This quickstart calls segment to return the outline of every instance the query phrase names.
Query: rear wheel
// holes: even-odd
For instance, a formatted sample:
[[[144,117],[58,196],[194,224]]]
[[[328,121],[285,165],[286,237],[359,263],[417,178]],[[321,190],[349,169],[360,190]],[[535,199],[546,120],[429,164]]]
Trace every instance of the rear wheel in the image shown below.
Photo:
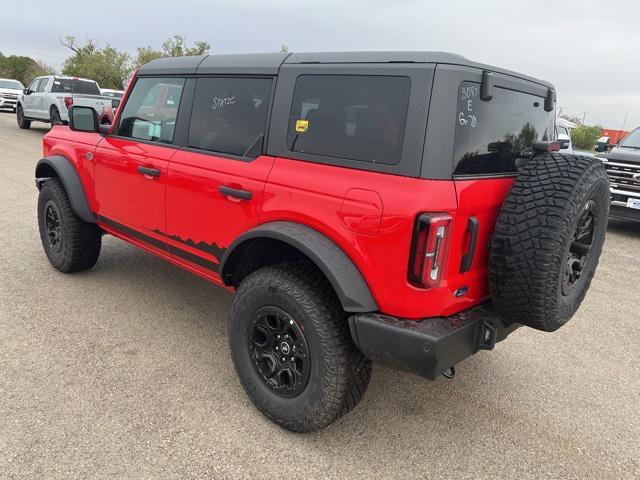
[[[29,129],[31,125],[31,121],[27,120],[25,117],[23,109],[21,105],[18,105],[16,109],[16,117],[19,128],[24,129]]]
[[[610,199],[609,185],[605,170],[600,160],[592,158],[558,154],[547,154],[533,157],[521,170],[513,187],[502,207],[491,244],[489,280],[494,304],[508,319],[543,331],[554,331],[566,323],[578,309],[586,294],[597,267],[605,237]]]
[[[79,218],[73,210],[63,185],[56,177],[45,181],[41,188],[38,201],[38,221],[41,240],[46,254],[51,264],[57,269],[65,273],[84,271],[94,266],[98,259],[101,248],[101,231],[95,224],[86,222]]]
[[[369,381],[372,363],[360,353],[351,340],[346,315],[327,280],[315,266],[307,262],[294,262],[261,269],[248,276],[241,284],[236,293],[230,315],[229,340],[234,365],[247,394],[262,413],[282,427],[295,432],[309,432],[325,427],[355,407],[362,397]]]
[[[58,108],[56,106],[52,106],[50,109],[50,120],[51,126],[59,125],[63,124]]]

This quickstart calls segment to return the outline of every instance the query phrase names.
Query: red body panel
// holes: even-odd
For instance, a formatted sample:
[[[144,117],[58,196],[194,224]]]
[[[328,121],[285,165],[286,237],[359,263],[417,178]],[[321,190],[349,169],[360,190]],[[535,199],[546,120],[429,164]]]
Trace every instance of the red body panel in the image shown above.
[[[260,209],[265,183],[274,161],[273,157],[261,156],[250,162],[238,161],[210,154],[179,151],[171,160],[167,179],[166,202],[166,232],[169,245],[189,252],[217,265],[221,261],[222,249],[229,246],[236,238],[259,223]],[[252,199],[247,201],[223,195],[219,190],[221,186],[252,192]],[[210,271],[213,266],[208,265],[200,266],[194,264],[194,269]]]
[[[513,182],[513,178],[454,181],[428,180],[363,171],[282,158],[261,156],[249,162],[113,137],[103,138],[96,134],[73,132],[64,127],[56,127],[44,138],[45,155],[59,154],[70,159],[79,173],[92,210],[100,217],[100,225],[110,232],[218,284],[222,284],[216,269],[224,250],[240,235],[260,223],[275,221],[291,221],[306,225],[326,235],[344,250],[361,272],[382,313],[408,318],[450,315],[485,301],[489,296],[487,280],[488,244],[501,205]],[[410,284],[407,277],[413,227],[416,217],[422,212],[445,212],[452,216],[452,229],[443,282],[438,288],[420,288]],[[460,261],[468,246],[467,221],[471,215],[479,221],[477,248],[470,271],[460,274]],[[251,200],[243,201],[221,194],[219,189],[222,185],[252,192]],[[138,173],[138,166],[157,168],[161,171],[160,177],[152,178]],[[462,286],[468,291],[463,296],[454,295]],[[86,159],[86,152],[95,152],[93,162]]]

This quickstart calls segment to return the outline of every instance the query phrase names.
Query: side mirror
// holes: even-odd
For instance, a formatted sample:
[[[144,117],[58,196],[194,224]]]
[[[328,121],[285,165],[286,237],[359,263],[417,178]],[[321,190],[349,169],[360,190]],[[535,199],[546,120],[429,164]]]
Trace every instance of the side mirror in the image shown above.
[[[72,106],[69,112],[69,126],[71,130],[82,132],[90,132],[94,133],[99,131],[99,121],[97,112],[93,108],[84,106]]]
[[[566,134],[559,134],[557,138],[557,140],[560,144],[560,149],[563,150],[569,149],[571,146],[571,141],[570,137]]]
[[[25,95],[29,95],[31,92],[28,88],[24,88],[23,90],[23,94]]]
[[[121,102],[121,100],[119,99],[113,99],[112,102],[112,107],[113,109],[117,109]]]

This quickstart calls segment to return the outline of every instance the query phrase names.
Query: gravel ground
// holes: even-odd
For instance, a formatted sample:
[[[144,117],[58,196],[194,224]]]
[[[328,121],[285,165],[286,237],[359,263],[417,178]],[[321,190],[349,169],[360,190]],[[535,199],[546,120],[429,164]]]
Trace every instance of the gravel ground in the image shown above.
[[[457,379],[430,381],[376,366],[367,395],[356,410],[319,434],[293,435],[268,422],[249,402],[235,376],[229,356],[226,331],[230,294],[114,238],[106,237],[98,265],[86,274],[62,275],[49,266],[41,247],[36,226],[36,192],[32,176],[47,125],[36,123],[30,131],[18,130],[13,114],[0,114],[0,426],[0,478],[65,478],[200,478],[435,478],[476,479],[485,478],[640,479],[640,309],[638,279],[640,268],[640,225],[612,222],[598,272],[588,297],[572,322],[553,335],[522,328],[491,352],[481,352],[459,365]]]

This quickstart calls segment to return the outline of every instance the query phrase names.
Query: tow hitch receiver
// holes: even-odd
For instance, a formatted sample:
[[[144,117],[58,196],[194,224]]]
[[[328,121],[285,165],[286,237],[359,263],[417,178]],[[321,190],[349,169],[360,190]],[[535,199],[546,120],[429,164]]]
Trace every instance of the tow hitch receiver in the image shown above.
[[[363,353],[374,362],[417,374],[429,379],[435,379],[441,374],[451,374],[453,366],[480,350],[492,350],[496,343],[503,340],[520,325],[516,323],[511,323],[502,318],[491,308],[489,303],[449,317],[437,317],[418,320],[410,320],[373,313],[356,314],[349,318],[350,330],[354,341]]]

